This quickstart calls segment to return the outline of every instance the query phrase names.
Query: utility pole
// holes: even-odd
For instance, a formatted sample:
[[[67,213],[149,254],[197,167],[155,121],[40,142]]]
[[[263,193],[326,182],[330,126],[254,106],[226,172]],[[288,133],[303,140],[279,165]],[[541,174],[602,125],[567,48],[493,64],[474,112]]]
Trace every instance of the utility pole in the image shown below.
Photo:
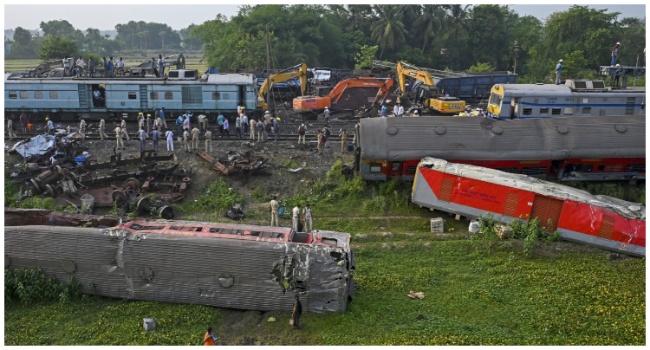
[[[513,73],[515,73],[516,75],[517,59],[518,55],[520,47],[519,48],[518,42],[519,41],[515,40],[514,45],[514,66]]]
[[[268,23],[266,26],[266,64],[267,78],[269,82],[269,85],[266,98],[266,102],[269,109],[271,105],[271,99],[272,93],[273,81],[269,78],[271,78],[270,65],[270,49],[269,32]]]

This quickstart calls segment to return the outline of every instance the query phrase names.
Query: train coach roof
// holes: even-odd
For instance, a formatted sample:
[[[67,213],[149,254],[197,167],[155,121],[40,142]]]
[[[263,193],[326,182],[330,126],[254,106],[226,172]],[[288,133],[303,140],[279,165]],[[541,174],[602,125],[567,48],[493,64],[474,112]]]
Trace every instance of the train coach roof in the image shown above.
[[[254,75],[250,74],[244,74],[240,73],[230,74],[221,73],[217,74],[208,74],[207,84],[255,84]]]
[[[645,157],[645,118],[637,116],[606,116],[601,117],[548,118],[530,119],[500,120],[476,117],[443,117],[369,118],[361,120],[360,133],[361,159],[399,161],[419,159],[429,156],[446,159],[490,160],[521,160],[558,159],[592,157]]]
[[[495,184],[524,190],[559,199],[567,199],[607,208],[631,219],[645,220],[645,206],[641,204],[629,202],[615,198],[601,195],[593,195],[588,192],[564,185],[554,183],[525,175],[509,173],[493,169],[464,164],[450,163],[442,159],[428,157],[421,160],[418,166],[433,169],[445,173]]]

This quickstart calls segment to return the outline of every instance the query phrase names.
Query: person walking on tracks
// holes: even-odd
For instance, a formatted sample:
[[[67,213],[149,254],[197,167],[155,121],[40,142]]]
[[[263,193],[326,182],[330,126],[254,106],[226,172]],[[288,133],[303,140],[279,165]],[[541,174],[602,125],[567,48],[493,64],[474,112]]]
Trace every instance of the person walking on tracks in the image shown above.
[[[137,135],[140,141],[140,151],[143,152],[145,151],[146,147],[146,140],[147,134],[145,130],[141,127],[140,128],[137,133]]]
[[[255,132],[257,128],[256,121],[256,120],[251,117],[250,122],[250,128],[249,139],[254,142],[255,140]]]
[[[116,149],[126,149],[124,148],[123,137],[123,132],[122,128],[118,125],[114,130],[114,131],[116,135],[116,140],[117,144],[116,145]]]
[[[101,140],[104,140],[105,136],[106,138],[105,129],[105,120],[102,118],[99,123],[99,132]]]
[[[323,136],[322,130],[318,130],[317,137],[317,148],[318,154],[321,154],[321,151],[324,144],[324,134]]]
[[[124,119],[122,119],[120,126],[125,137],[127,141],[130,141],[130,138],[128,132],[126,128],[126,120]]]
[[[29,121],[29,119],[27,115],[23,112],[22,112],[19,118],[19,120],[21,124],[23,134],[26,134],[28,129]]]
[[[153,132],[152,130],[153,149],[154,152],[158,152],[158,146],[160,138],[160,131],[157,129],[159,128],[154,128]]]
[[[305,144],[305,139],[306,131],[307,129],[305,124],[303,122],[298,128],[298,144]]]
[[[269,226],[279,226],[278,215],[279,206],[279,202],[277,200],[277,196],[273,196],[272,200],[270,201],[271,215],[271,225]]]

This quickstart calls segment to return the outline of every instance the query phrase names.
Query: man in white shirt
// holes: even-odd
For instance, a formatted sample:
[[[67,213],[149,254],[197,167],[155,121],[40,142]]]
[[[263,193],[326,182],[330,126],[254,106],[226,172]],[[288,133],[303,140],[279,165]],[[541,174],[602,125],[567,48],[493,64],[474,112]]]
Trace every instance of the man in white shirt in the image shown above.
[[[304,209],[303,210],[303,217],[305,224],[304,228],[304,232],[310,232],[313,230],[312,213],[312,208],[310,207],[310,203],[307,203]]]
[[[300,205],[298,204],[296,204],[292,211],[292,226],[294,230],[294,231],[299,232],[299,225],[300,209]]]

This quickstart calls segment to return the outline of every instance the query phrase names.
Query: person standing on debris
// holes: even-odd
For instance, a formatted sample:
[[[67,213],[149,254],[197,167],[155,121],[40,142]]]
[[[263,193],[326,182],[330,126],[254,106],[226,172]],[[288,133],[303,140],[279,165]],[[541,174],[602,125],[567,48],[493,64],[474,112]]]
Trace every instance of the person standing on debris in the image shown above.
[[[299,232],[300,212],[300,204],[296,204],[296,205],[292,210],[292,228],[295,230],[293,231]]]
[[[292,325],[293,329],[300,329],[300,318],[303,312],[301,302],[300,302],[298,294],[296,294],[292,311],[290,324]]]
[[[198,150],[199,148],[199,140],[200,130],[196,126],[192,129],[191,134],[192,132],[192,150]]]
[[[87,125],[84,119],[81,119],[79,127],[79,133],[83,136],[81,137],[85,138],[86,128]]]
[[[50,135],[54,135],[54,125],[52,121],[49,117],[50,116],[46,116],[45,120],[47,121],[47,126],[48,134]]]
[[[197,118],[199,129],[202,133],[204,131],[203,124],[205,117],[205,115],[203,114],[199,114],[199,116]]]
[[[207,329],[207,333],[204,336],[203,341],[205,346],[215,346],[217,341],[217,339],[214,335],[212,326]]]
[[[212,133],[210,130],[206,130],[205,133],[205,152],[212,152],[212,148],[211,146],[212,140],[211,142],[212,137]]]
[[[303,209],[304,233],[305,232],[310,232],[313,230],[312,213],[312,207],[311,209],[309,201]]]
[[[23,112],[22,112],[19,118],[19,120],[21,124],[23,134],[26,134],[28,129],[29,121],[28,116]]]
[[[318,154],[321,154],[321,150],[324,143],[324,136],[322,132],[322,130],[318,130],[317,139],[317,148]]]
[[[127,141],[130,141],[130,139],[126,126],[126,120],[122,118],[120,126],[123,133]]]
[[[326,126],[329,122],[330,114],[330,111],[326,105],[323,115]]]
[[[229,130],[229,120],[226,118],[224,118],[223,125],[223,132],[226,136],[230,137]]]
[[[323,145],[326,147],[330,147],[326,145],[330,137],[331,133],[328,127],[326,126],[325,126],[322,131],[323,131]]]
[[[564,60],[560,59],[557,64],[555,68],[556,81],[555,83],[556,85],[560,85],[561,83],[561,74],[563,66],[563,61]]]
[[[339,137],[340,137],[341,143],[341,153],[344,153],[347,142],[347,134],[345,130],[343,129],[341,129]]]
[[[249,139],[254,142],[255,140],[255,132],[257,127],[255,118],[254,120],[252,117],[250,120],[250,128]]]
[[[165,133],[167,145],[167,151],[175,152],[174,151],[174,146],[173,133],[171,130],[167,129],[166,128],[166,133]]]
[[[11,140],[12,140],[17,137],[14,131],[13,122],[12,118],[8,118],[7,123],[7,132],[10,139]]]
[[[235,122],[235,131],[238,138],[241,139],[242,137],[242,130],[241,115],[237,115]]]
[[[152,132],[153,147],[153,151],[156,152],[158,152],[158,145],[160,138],[160,131],[157,129],[159,128],[154,128]]]
[[[190,147],[190,135],[188,130],[184,130],[183,133],[183,137],[184,147],[186,152],[189,153],[191,152]]]
[[[271,225],[269,226],[279,226],[278,215],[279,206],[279,202],[277,200],[277,196],[273,196],[271,202],[270,200],[271,216]]]
[[[140,141],[140,150],[141,152],[145,151],[146,147],[146,140],[147,134],[145,130],[141,127],[140,127],[137,133],[137,135]]]
[[[118,125],[115,129],[114,131],[116,135],[116,139],[117,143],[116,145],[116,149],[126,149],[124,148],[123,137],[123,132],[122,128]]]
[[[305,144],[306,126],[303,122],[298,128],[298,144]]]
[[[612,47],[611,54],[611,66],[615,66],[617,62],[619,55],[620,46],[620,42],[618,42]]]

